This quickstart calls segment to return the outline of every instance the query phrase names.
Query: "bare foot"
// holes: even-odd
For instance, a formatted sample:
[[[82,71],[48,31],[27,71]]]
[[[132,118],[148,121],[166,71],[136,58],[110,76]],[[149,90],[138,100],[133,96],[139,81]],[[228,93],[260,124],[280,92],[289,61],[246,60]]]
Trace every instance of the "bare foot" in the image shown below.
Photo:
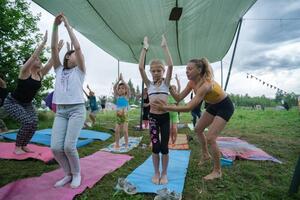
[[[222,176],[222,175],[221,171],[213,171],[213,172],[204,177],[203,179],[207,181],[208,180],[212,180],[217,178],[221,178]]]
[[[167,175],[162,175],[160,179],[160,184],[164,184],[163,185],[168,183],[168,180]]]
[[[152,178],[152,182],[155,184],[159,184],[159,174],[155,174]]]
[[[116,144],[114,146],[115,149],[120,149],[120,146]]]
[[[24,151],[28,153],[34,153],[34,151],[30,150],[27,146],[23,146],[22,149]]]
[[[19,155],[27,153],[28,152],[26,152],[21,148],[23,147],[15,147],[15,149],[14,153],[17,155]]]
[[[198,164],[200,166],[204,164],[211,159],[211,157],[208,153],[207,155],[203,155],[201,159]]]
[[[126,144],[125,142],[125,146],[126,150],[128,147],[128,143]]]

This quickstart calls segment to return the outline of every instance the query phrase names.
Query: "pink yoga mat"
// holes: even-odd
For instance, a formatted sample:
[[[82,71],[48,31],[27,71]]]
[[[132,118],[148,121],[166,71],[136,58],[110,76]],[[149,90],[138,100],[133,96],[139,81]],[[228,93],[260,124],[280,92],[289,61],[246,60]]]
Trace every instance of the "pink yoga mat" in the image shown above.
[[[50,160],[54,159],[54,157],[49,147],[45,147],[39,146],[32,144],[28,144],[27,147],[34,151],[34,153],[28,153],[20,155],[17,155],[13,153],[15,148],[15,143],[8,143],[0,142],[0,158],[3,159],[7,159],[24,160],[30,158],[41,160],[45,162],[45,163],[50,161]]]
[[[13,182],[1,188],[0,189],[0,200],[45,200],[43,199],[52,200],[69,200],[73,199],[75,195],[82,193],[87,187],[92,188],[104,175],[112,172],[122,166],[126,162],[133,158],[129,155],[119,154],[114,154],[106,152],[99,151],[91,155],[80,159],[82,180],[82,183],[80,187],[76,189],[71,189],[68,183],[65,187],[57,188],[53,188],[54,183],[64,175],[62,169],[58,169],[51,172],[45,173],[38,177],[24,179]],[[101,199],[101,193],[99,193],[99,199]]]

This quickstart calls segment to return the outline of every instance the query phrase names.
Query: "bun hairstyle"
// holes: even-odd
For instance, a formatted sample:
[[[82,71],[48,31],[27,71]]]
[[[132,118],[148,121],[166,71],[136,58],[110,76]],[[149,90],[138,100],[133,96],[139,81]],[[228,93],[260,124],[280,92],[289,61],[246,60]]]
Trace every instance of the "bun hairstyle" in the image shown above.
[[[63,64],[64,68],[68,68],[68,60],[67,55],[69,57],[71,54],[75,52],[75,50],[71,50],[67,51],[64,57]]]
[[[160,60],[159,59],[155,59],[151,61],[150,64],[150,70],[152,66],[160,66],[163,70],[164,71],[165,71],[165,67],[164,63]]]
[[[212,81],[214,77],[213,76],[213,71],[211,66],[207,58],[203,58],[199,59],[192,59],[188,62],[193,63],[195,64],[197,68],[201,70],[201,74],[200,72],[201,77],[207,80]]]

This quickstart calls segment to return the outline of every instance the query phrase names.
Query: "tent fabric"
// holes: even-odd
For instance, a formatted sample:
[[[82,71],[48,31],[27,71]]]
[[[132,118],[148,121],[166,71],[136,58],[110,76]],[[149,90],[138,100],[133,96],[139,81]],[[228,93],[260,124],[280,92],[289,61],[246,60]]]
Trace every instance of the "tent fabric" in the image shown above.
[[[212,62],[221,60],[225,55],[229,49],[237,29],[239,20],[257,0],[245,0],[241,1],[231,0],[222,1],[216,0],[158,0],[154,1],[144,0],[75,0],[66,0],[62,1],[58,0],[32,0],[53,15],[62,12],[67,16],[71,25],[91,41],[105,51],[117,59],[126,62],[137,63],[142,46],[143,37],[147,35],[149,39],[150,47],[147,54],[147,61],[156,58],[164,58],[162,50],[160,46],[162,33],[166,36],[171,54],[173,58],[174,65],[181,65],[185,64],[192,58],[206,57]],[[176,2],[178,2],[178,6],[183,8],[181,17],[179,21],[170,21],[169,18],[172,8],[176,6]]]

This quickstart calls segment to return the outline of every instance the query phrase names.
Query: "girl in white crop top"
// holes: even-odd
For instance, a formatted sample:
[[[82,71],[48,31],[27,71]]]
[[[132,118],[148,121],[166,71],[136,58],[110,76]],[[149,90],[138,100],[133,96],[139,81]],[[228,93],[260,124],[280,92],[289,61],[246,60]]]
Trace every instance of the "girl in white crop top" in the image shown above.
[[[165,184],[168,182],[167,175],[167,169],[169,157],[168,154],[168,147],[170,127],[169,112],[160,111],[151,107],[151,103],[159,99],[167,104],[169,89],[170,80],[172,75],[173,65],[172,59],[170,55],[166,40],[163,35],[161,45],[164,51],[168,67],[167,71],[166,78],[162,78],[165,71],[164,64],[159,60],[152,60],[150,64],[150,70],[152,77],[152,81],[149,80],[145,72],[144,65],[145,56],[149,46],[147,37],[144,37],[143,49],[142,49],[139,62],[139,68],[141,76],[148,89],[149,98],[150,104],[149,125],[149,129],[151,137],[152,147],[152,153],[154,169],[155,174],[152,178],[152,182],[156,184]],[[162,153],[162,172],[160,173],[159,167],[159,163],[160,159],[159,153]],[[161,137],[158,137],[160,133]]]

